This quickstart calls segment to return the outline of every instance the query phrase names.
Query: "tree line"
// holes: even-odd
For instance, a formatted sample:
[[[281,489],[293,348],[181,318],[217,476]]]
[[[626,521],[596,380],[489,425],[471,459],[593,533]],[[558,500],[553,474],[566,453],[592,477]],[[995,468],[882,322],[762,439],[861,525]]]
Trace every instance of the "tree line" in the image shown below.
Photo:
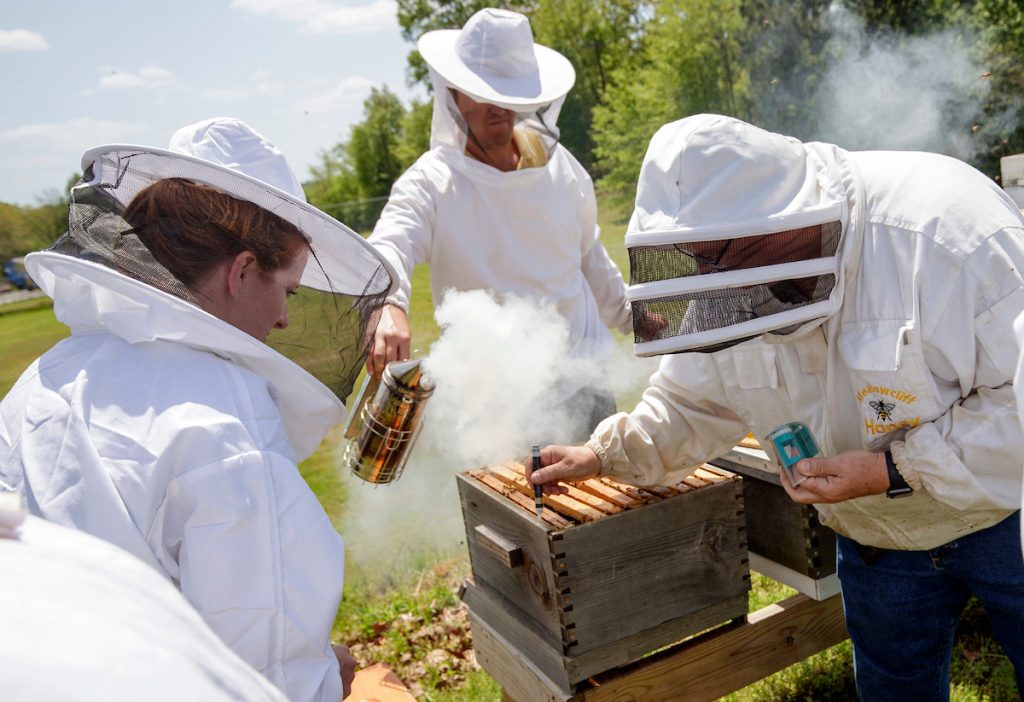
[[[67,194],[80,177],[76,174],[68,180],[63,191],[52,189],[40,196],[37,206],[21,206],[0,202],[0,263],[17,256],[49,246],[61,232],[66,231],[68,219],[68,203]],[[0,275],[0,284],[5,280]]]
[[[1000,156],[1024,151],[1024,6],[1017,0],[795,0],[520,0],[496,4],[529,16],[536,41],[562,52],[573,63],[578,77],[560,115],[561,142],[590,170],[600,190],[629,200],[648,141],[660,125],[701,111],[727,114],[806,141],[829,141],[851,149],[902,149],[935,151],[954,155],[998,179]],[[343,141],[323,151],[306,187],[310,201],[357,229],[371,229],[396,178],[429,147],[431,99],[404,104],[384,85],[367,97],[362,118]],[[497,3],[474,0],[398,0],[398,22],[410,44],[427,30],[460,27],[475,11]],[[408,56],[407,81],[430,86],[425,66],[414,48]]]

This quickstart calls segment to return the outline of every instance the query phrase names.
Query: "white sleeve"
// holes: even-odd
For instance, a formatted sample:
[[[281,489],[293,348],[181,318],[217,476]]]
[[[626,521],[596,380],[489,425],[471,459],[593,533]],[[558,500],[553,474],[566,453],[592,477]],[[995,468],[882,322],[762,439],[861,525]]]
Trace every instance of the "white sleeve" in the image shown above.
[[[1012,381],[1021,350],[1021,341],[1011,332],[1013,320],[1024,311],[1024,231],[1002,231],[972,254],[948,300],[932,302],[943,310],[932,334],[924,339],[943,367],[954,369],[965,396],[936,420],[918,425],[890,447],[899,471],[912,487],[925,489],[931,496],[958,509],[991,508],[1020,509],[1024,438]]]
[[[18,489],[21,483],[20,466],[12,466],[10,457],[12,447],[2,405],[0,405],[0,492],[6,492]]]
[[[38,375],[38,358],[24,372],[21,377],[0,401],[0,493],[21,490],[24,482],[24,471],[19,451],[14,447],[12,436],[12,427],[15,439],[19,438],[19,429],[24,423],[25,409],[28,403],[26,396],[29,386],[27,380]]]
[[[434,193],[426,173],[413,164],[394,184],[387,203],[368,240],[393,266],[399,276],[399,287],[386,301],[408,311],[411,288],[412,272],[416,265],[428,259],[432,240],[436,208]]]
[[[602,459],[602,473],[636,484],[655,484],[663,481],[668,473],[698,465],[731,449],[748,431],[738,415],[711,399],[726,397],[714,362],[707,353],[665,356],[639,403],[631,413],[618,413],[600,422],[587,444]]]
[[[626,298],[626,289],[621,273],[616,265],[611,259],[603,245],[598,240],[582,258],[582,270],[597,303],[602,322],[608,327],[616,329],[622,333],[627,334],[633,330],[631,308]]]
[[[0,539],[0,606],[3,610],[3,637],[0,643],[5,699],[97,701],[120,700],[201,700],[205,702],[287,702],[283,694],[229,649],[162,573],[113,544],[77,530],[29,515],[14,539]]]
[[[166,555],[177,563],[166,565],[185,596],[226,644],[295,702],[341,700],[339,666],[330,646],[330,634],[341,595],[343,575],[343,544],[293,462],[274,452],[255,450],[190,471],[169,483],[159,527]]]
[[[601,319],[606,326],[627,334],[632,331],[632,309],[626,299],[626,289],[622,274],[600,241],[601,230],[597,223],[597,204],[592,180],[583,167],[570,156],[583,198],[581,213],[581,269],[596,301]]]

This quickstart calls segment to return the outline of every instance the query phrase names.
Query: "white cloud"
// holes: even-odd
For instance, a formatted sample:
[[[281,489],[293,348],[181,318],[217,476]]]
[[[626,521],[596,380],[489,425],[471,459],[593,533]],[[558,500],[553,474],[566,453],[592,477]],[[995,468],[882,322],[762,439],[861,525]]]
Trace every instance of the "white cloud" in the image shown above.
[[[8,52],[39,51],[48,49],[49,45],[42,35],[28,30],[20,29],[12,30],[0,30],[0,52]]]
[[[376,84],[371,79],[359,76],[344,79],[327,87],[316,89],[306,97],[295,102],[295,106],[299,111],[316,114],[349,110],[361,110],[362,103],[370,91]]]
[[[333,34],[344,35],[368,33],[391,30],[397,27],[397,6],[394,0],[376,0],[360,5],[341,5],[330,0],[232,0],[232,7],[298,24],[301,32],[315,34]]]
[[[243,99],[248,97],[252,94],[247,88],[211,88],[200,91],[200,98],[212,101],[234,101]]]
[[[42,123],[23,126],[0,132],[0,140],[12,142],[22,146],[43,145],[47,151],[68,150],[79,153],[86,148],[100,143],[123,142],[144,130],[143,126],[126,122],[85,118],[81,118],[59,123]]]
[[[323,81],[312,77],[291,75],[286,76],[265,70],[260,70],[253,73],[240,83],[224,87],[212,87],[204,89],[200,92],[200,96],[205,100],[227,102],[240,100],[258,96],[282,95],[304,89]]]
[[[175,80],[174,75],[171,71],[156,66],[142,67],[136,73],[117,71],[113,71],[100,79],[99,87],[103,89],[149,88],[161,87],[173,84]]]
[[[47,198],[54,189],[61,190],[69,176],[80,170],[81,155],[86,149],[100,144],[119,143],[162,143],[165,138],[154,140],[151,125],[122,121],[87,118],[80,118],[62,122],[29,124],[0,131],[0,175],[0,201],[30,205]]]

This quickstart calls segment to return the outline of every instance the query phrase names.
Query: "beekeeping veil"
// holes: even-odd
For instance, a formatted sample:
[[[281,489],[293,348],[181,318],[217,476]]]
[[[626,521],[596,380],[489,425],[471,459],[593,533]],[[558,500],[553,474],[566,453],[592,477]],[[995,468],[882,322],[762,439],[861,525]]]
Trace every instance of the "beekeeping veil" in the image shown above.
[[[431,131],[431,147],[445,146],[453,148],[456,154],[463,155],[468,139],[473,139],[449,89],[459,90],[477,102],[492,104],[516,112],[516,130],[536,137],[548,156],[558,143],[557,119],[566,95],[575,82],[575,72],[569,61],[558,52],[534,42],[528,18],[518,13],[488,7],[474,14],[461,30],[437,30],[426,33],[418,40],[418,49],[429,67],[434,89],[434,100]]]
[[[838,249],[848,218],[846,193],[822,150],[730,118],[714,115],[697,115],[663,126],[653,137],[641,168],[634,211],[624,239],[630,256],[630,284],[626,292],[633,308],[636,354],[643,356],[694,350],[715,351],[767,333],[787,336],[836,312],[841,301],[842,275]],[[668,322],[654,334],[641,324],[654,313]]]
[[[50,250],[100,264],[199,307],[197,296],[156,259],[122,215],[137,193],[159,181],[172,177],[210,186],[234,198],[254,204],[298,228],[309,245],[309,254],[297,293],[288,297],[288,327],[273,331],[265,342],[306,370],[344,402],[364,362],[383,302],[396,279],[389,265],[355,232],[306,203],[298,182],[280,151],[242,122],[218,118],[183,128],[170,140],[173,151],[140,146],[110,145],[93,148],[82,155],[83,178],[70,192],[68,231]],[[174,239],[175,226],[160,228],[160,236]]]

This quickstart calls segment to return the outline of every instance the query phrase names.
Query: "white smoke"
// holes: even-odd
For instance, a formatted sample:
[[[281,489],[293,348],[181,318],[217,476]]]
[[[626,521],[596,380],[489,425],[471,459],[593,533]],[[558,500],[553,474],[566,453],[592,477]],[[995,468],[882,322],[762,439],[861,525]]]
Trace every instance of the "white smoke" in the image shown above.
[[[610,356],[602,361],[570,356],[570,335],[567,322],[550,303],[513,296],[498,297],[486,291],[449,292],[434,313],[442,332],[422,364],[437,387],[428,402],[422,431],[401,477],[391,484],[376,487],[349,475],[343,528],[350,561],[377,571],[387,571],[387,566],[454,552],[465,537],[455,473],[528,457],[532,444],[578,443],[589,435],[586,419],[570,401],[577,390],[587,387],[614,391],[620,410],[630,410],[657,364],[657,359],[636,359],[629,348],[609,348]]]
[[[951,29],[926,35],[913,36],[891,33],[867,33],[863,20],[836,2],[827,15],[832,34],[823,53],[831,58],[815,100],[819,115],[814,137],[853,150],[873,149],[934,151],[969,160],[984,146],[981,139],[972,137],[982,124],[1009,117],[1005,115],[985,118],[984,109],[990,85],[983,75],[986,70],[975,50],[976,37],[965,28]]]
[[[430,408],[430,434],[423,439],[443,448],[463,469],[528,455],[531,444],[566,442],[587,436],[586,417],[577,415],[566,400],[583,385],[600,385],[601,363],[586,358],[571,358],[568,324],[553,305],[513,296],[500,300],[486,290],[447,294],[434,314],[443,331],[424,363],[424,368],[438,383]]]

